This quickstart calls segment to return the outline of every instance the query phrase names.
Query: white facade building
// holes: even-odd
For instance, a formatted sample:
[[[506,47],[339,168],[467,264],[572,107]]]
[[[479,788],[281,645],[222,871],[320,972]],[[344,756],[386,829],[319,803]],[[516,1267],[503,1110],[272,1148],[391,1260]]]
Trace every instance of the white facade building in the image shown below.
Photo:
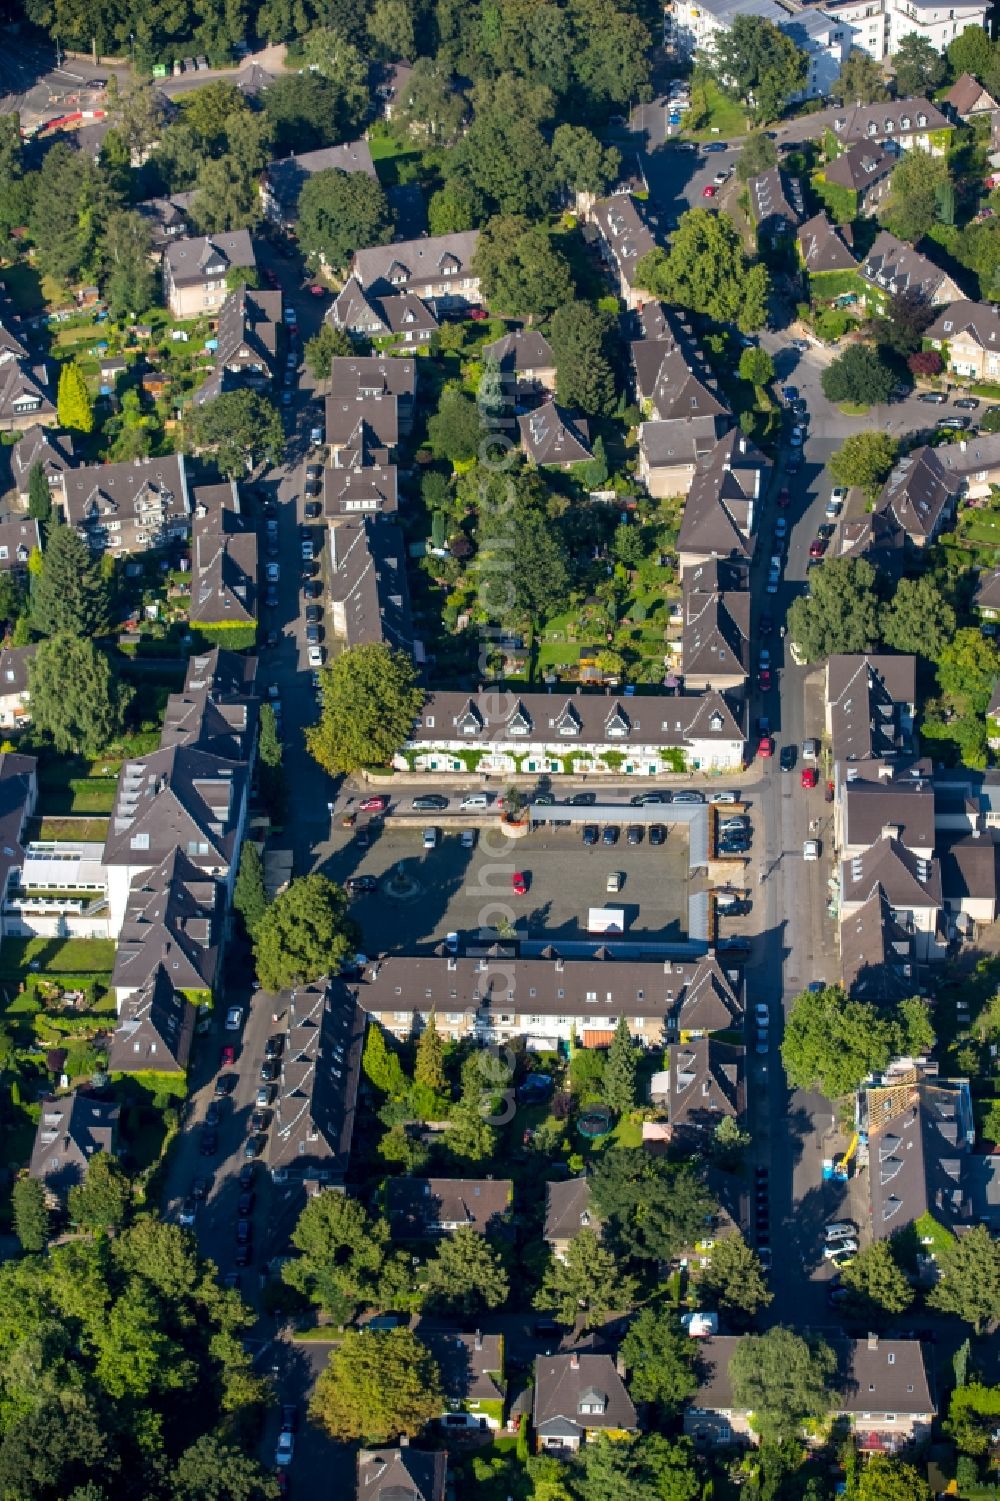
[[[736,16],[752,16],[771,22],[782,29],[809,57],[809,72],[806,87],[794,98],[826,98],[854,41],[852,30],[831,8],[805,9],[790,3],[779,3],[775,0],[676,0],[665,14],[665,43],[683,57],[691,57],[696,52],[712,52],[718,34],[728,30]]]
[[[896,52],[904,36],[914,32],[927,40],[937,53],[943,54],[949,44],[969,26],[986,26],[987,4],[978,2],[950,6],[931,0],[929,4],[918,0],[834,0],[827,8],[831,16],[854,30],[853,44],[879,62]]]

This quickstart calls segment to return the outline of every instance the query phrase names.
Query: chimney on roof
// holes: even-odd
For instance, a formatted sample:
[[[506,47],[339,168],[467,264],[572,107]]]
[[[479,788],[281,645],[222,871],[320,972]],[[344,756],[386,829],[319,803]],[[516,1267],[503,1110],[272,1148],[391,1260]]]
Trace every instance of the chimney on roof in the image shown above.
[[[405,1433],[400,1435],[398,1441],[400,1448],[407,1447],[409,1443],[409,1436]]]
[[[624,1381],[626,1377],[626,1367],[622,1355],[618,1353],[615,1359],[615,1365],[618,1376]]]
[[[476,1330],[475,1335],[474,1347],[476,1351],[482,1351],[483,1347],[483,1336],[481,1330]]]
[[[570,1367],[573,1371],[579,1371],[580,1365],[578,1352],[574,1351],[571,1356]]]
[[[882,830],[882,837],[900,840],[902,832],[901,826],[896,824],[884,824]]]
[[[879,1338],[877,1333],[873,1332],[869,1332],[867,1338],[867,1347],[869,1351],[874,1351],[878,1349]]]

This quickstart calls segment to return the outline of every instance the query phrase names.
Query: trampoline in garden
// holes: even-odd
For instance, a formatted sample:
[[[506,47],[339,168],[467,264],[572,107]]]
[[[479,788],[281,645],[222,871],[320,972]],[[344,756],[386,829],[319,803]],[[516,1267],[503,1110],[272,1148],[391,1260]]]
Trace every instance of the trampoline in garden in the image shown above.
[[[598,1139],[611,1131],[613,1123],[611,1113],[606,1107],[599,1105],[594,1105],[585,1110],[578,1120],[577,1129],[581,1135],[590,1140]]]

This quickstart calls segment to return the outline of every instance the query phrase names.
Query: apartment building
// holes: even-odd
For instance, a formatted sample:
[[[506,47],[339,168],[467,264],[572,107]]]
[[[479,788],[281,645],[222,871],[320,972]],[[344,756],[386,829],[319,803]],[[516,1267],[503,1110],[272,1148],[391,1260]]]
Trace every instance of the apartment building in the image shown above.
[[[771,0],[674,0],[665,10],[664,37],[666,46],[685,58],[693,57],[696,52],[713,52],[718,34],[729,30],[736,16],[750,16],[767,21],[781,29],[808,57],[808,72],[805,87],[794,97],[801,99],[823,98],[829,94],[852,44],[853,30],[830,5],[819,8],[795,6]]]
[[[165,301],[172,315],[179,320],[190,319],[215,312],[222,307],[229,293],[227,276],[234,268],[255,267],[256,259],[249,230],[242,230],[174,241],[165,248],[162,261],[163,286]]]

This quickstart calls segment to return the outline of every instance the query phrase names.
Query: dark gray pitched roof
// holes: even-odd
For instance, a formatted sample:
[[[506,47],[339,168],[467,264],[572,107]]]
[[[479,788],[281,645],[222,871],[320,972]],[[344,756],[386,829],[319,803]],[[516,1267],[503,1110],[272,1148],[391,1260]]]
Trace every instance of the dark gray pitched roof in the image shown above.
[[[583,1228],[599,1230],[600,1222],[596,1209],[592,1206],[589,1180],[585,1175],[565,1180],[545,1183],[545,1211],[543,1238],[548,1242],[573,1238]]]
[[[834,1412],[895,1412],[901,1415],[923,1415],[936,1411],[920,1341],[909,1339],[888,1339],[871,1335],[866,1339],[827,1338],[838,1358],[837,1395],[834,1399]],[[702,1411],[728,1412],[735,1409],[730,1374],[731,1363],[743,1336],[712,1335],[698,1342],[700,1384],[691,1405]]]
[[[821,211],[799,228],[797,237],[803,263],[808,271],[815,273],[857,269],[858,262],[828,218],[825,212]]]
[[[917,994],[920,987],[912,934],[895,919],[887,896],[881,885],[877,884],[870,897],[854,912],[841,920],[840,933],[843,987],[853,999],[884,1005],[893,1004]]]
[[[361,1450],[358,1455],[357,1501],[445,1501],[447,1468],[447,1454],[443,1451],[423,1452],[407,1446],[400,1448],[385,1448],[377,1450]]]
[[[397,287],[406,287],[419,293],[421,286],[436,282],[448,271],[459,282],[473,275],[471,264],[478,241],[478,231],[472,230],[357,250],[351,270],[365,289],[384,282],[378,289],[381,294]]]
[[[589,1432],[603,1430],[634,1431],[638,1428],[635,1409],[611,1355],[574,1352],[536,1358],[535,1383],[532,1419],[535,1432],[543,1437],[564,1435],[583,1437]]]
[[[891,516],[909,536],[925,540],[933,536],[944,514],[952,503],[960,485],[960,476],[952,470],[952,465],[942,459],[938,450],[922,446],[899,459],[884,486],[876,503],[878,513]]]
[[[46,1188],[63,1198],[69,1189],[84,1181],[89,1160],[98,1152],[115,1152],[117,1144],[117,1129],[120,1110],[117,1102],[101,1100],[80,1090],[41,1101],[40,1115],[29,1166],[30,1175],[45,1182]]]
[[[979,81],[970,73],[963,73],[944,96],[944,102],[952,107],[958,115],[964,116],[974,111],[988,112],[997,108],[997,103]]]
[[[74,464],[74,452],[72,436],[36,424],[27,429],[12,450],[11,462],[15,482],[22,493],[26,493],[31,470],[35,462],[40,462],[48,480],[60,475]]]
[[[139,987],[147,983],[156,966],[162,965],[175,988],[187,991],[215,988],[225,910],[223,886],[196,866],[178,849],[173,849],[157,867],[134,878],[116,950],[112,982],[113,987]]]
[[[712,557],[752,557],[758,507],[764,491],[769,464],[766,458],[742,432],[734,430],[722,438],[701,464],[693,480],[686,500],[676,545],[679,552]]]
[[[927,256],[918,252],[886,230],[882,230],[876,238],[861,267],[861,276],[890,294],[903,291],[917,291],[928,300],[934,300],[949,285],[954,285],[951,278]]]
[[[503,370],[509,369],[517,374],[530,374],[538,370],[552,368],[555,364],[555,358],[549,342],[537,329],[518,328],[507,333],[499,339],[483,347],[483,356],[495,359]]]
[[[482,1234],[496,1228],[508,1213],[513,1189],[510,1181],[501,1179],[422,1178],[402,1177],[389,1180],[386,1190],[386,1207],[392,1233],[395,1238],[420,1238],[466,1226]]]
[[[898,159],[886,152],[877,144],[865,142],[857,142],[823,168],[823,174],[827,181],[854,191],[862,191],[872,184],[880,181],[892,172]]]
[[[172,241],[164,249],[164,260],[174,285],[180,287],[197,286],[207,280],[217,280],[233,267],[253,267],[256,263],[252,240],[248,229],[239,229],[234,231]]]
[[[330,571],[328,590],[331,605],[343,607],[346,646],[375,642],[386,642],[399,650],[413,651],[413,631],[406,574],[404,537],[399,528],[390,522],[363,517],[351,517],[330,529]]]
[[[915,855],[893,837],[884,834],[863,853],[841,863],[841,884],[844,904],[867,900],[878,887],[882,888],[894,910],[939,909],[942,905],[941,874],[939,860]]]
[[[569,745],[614,743],[683,746],[694,739],[709,738],[720,742],[743,738],[742,710],[728,702],[721,694],[712,692],[693,695],[619,699],[603,694],[578,693],[565,698],[545,693],[523,693],[519,702],[531,725],[526,740]],[[482,738],[496,739],[511,719],[511,712],[496,712],[497,695],[484,693],[473,696],[448,690],[428,693],[421,715],[413,729],[409,745],[418,746],[459,738],[475,745]],[[478,724],[467,720],[466,711],[471,701]]]
[[[173,985],[166,969],[160,963],[136,993],[128,997],[123,1004],[109,1050],[108,1067],[112,1073],[159,1072],[181,1072],[187,1067],[194,1033],[195,1009]]]
[[[287,1027],[274,1120],[268,1139],[268,1161],[272,1172],[282,1171],[297,1178],[315,1178],[328,1183],[341,1183],[346,1175],[352,1143],[366,1019],[341,981],[321,980],[312,985],[299,987],[282,998]]]
[[[904,1105],[883,1124],[872,1127],[872,1108],[879,1091],[869,1088],[864,1097],[869,1130],[869,1182],[872,1234],[877,1239],[886,1239],[928,1213],[949,1230],[969,1223],[970,1211],[964,1183],[967,1160],[974,1131],[967,1082],[958,1080],[919,1080],[911,1085]]]
[[[593,217],[621,275],[630,286],[635,284],[636,266],[643,256],[657,247],[654,235],[645,222],[636,201],[630,195],[616,195],[594,203]]]
[[[589,439],[589,429],[586,419],[571,413],[553,402],[546,402],[534,410],[518,417],[521,443],[529,457],[538,465],[567,465],[588,461],[593,455]]]
[[[668,1113],[672,1133],[685,1135],[713,1131],[724,1117],[738,1118],[743,1113],[745,1053],[743,1047],[720,1041],[712,1036],[669,1046],[667,1051],[670,1091]]]
[[[443,1392],[448,1403],[503,1400],[503,1390],[495,1378],[503,1375],[503,1338],[500,1334],[466,1333],[450,1328],[434,1328],[421,1319],[415,1330],[417,1337],[427,1346],[438,1365],[441,1375]]]
[[[685,676],[738,675],[746,677],[750,669],[750,595],[745,576],[740,580],[742,588],[727,588],[728,578],[720,577],[719,559],[711,559],[685,571],[682,579],[683,607],[682,661]],[[728,574],[734,571],[723,563],[723,572]]]
[[[862,777],[847,780],[842,790],[844,844],[851,847],[870,845],[880,838],[885,828],[893,828],[901,843],[910,849],[933,849],[935,842],[934,791],[930,776],[903,775],[890,779],[867,780]]]
[[[804,207],[801,189],[798,180],[789,176],[776,166],[751,179],[747,182],[751,212],[758,227],[774,230],[783,226],[791,230],[804,219]]]

